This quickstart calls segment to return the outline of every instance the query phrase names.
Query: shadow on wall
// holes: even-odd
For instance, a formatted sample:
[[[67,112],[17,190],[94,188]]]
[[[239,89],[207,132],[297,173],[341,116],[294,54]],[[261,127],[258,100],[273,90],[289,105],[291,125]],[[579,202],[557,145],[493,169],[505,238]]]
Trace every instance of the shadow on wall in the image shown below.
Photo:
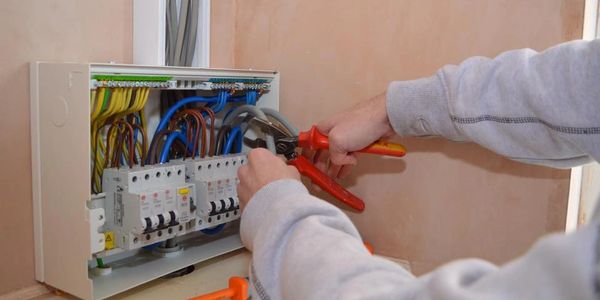
[[[393,141],[406,145],[408,155],[403,158],[395,158],[365,154],[359,155],[359,162],[349,177],[339,181],[341,185],[350,189],[357,186],[361,178],[370,175],[396,175],[400,178],[411,162],[418,163],[414,157],[423,154],[437,154],[454,161],[459,161],[478,169],[497,174],[503,174],[522,178],[535,179],[564,179],[564,174],[561,170],[551,169],[555,172],[540,172],[539,168],[546,168],[540,166],[530,165],[508,159],[498,155],[482,147],[469,143],[454,142],[436,137],[432,138],[415,138],[397,139]],[[311,187],[311,191],[314,195],[337,205],[337,201],[328,194],[315,187]],[[343,209],[348,209],[342,206],[337,206]]]

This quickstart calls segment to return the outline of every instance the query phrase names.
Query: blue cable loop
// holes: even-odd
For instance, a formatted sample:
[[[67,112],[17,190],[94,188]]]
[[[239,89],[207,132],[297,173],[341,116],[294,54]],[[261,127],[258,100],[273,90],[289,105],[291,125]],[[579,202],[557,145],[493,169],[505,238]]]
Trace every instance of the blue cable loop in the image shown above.
[[[151,251],[158,247],[159,245],[160,247],[161,242],[157,242],[157,243],[152,244],[142,247],[143,249]]]
[[[171,146],[175,139],[180,139],[186,146],[187,144],[186,137],[180,132],[174,132],[168,135],[167,140],[166,140],[161,153],[159,163],[164,163],[168,161],[168,157],[170,150]]]
[[[200,230],[203,233],[209,235],[214,235],[219,233],[224,229],[225,225],[226,224],[221,224],[214,227],[204,229]]]
[[[231,131],[228,136],[223,152],[223,154],[230,154],[233,146],[233,144],[237,137],[238,142],[239,141],[239,137],[237,136],[242,136],[242,132],[240,127],[236,125]]]

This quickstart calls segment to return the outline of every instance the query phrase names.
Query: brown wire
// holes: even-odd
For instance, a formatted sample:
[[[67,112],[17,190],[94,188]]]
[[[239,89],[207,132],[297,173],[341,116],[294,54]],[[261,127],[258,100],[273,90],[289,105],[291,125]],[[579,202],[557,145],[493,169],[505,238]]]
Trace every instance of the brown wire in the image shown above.
[[[157,159],[156,154],[156,150],[159,143],[162,139],[164,135],[167,135],[171,132],[168,130],[162,130],[155,134],[154,138],[150,144],[148,151],[147,156],[149,160],[149,164],[155,164]]]
[[[120,158],[122,154],[123,144],[127,143],[126,147],[129,153],[129,166],[131,169],[134,165],[135,147],[134,136],[134,132],[133,128],[129,123],[122,119],[118,119],[120,120],[115,121],[109,130],[109,134],[107,137],[107,150],[109,147],[110,143],[108,140],[109,137],[110,139],[111,129],[117,128],[116,140],[115,147],[112,154],[112,166],[120,167]],[[110,154],[110,151],[107,151],[107,154]]]
[[[199,112],[206,112],[209,117],[211,121],[210,132],[210,140],[209,144],[210,146],[209,151],[209,155],[212,156],[216,155],[216,151],[215,130],[215,120],[216,120],[214,111],[207,107],[198,107]]]
[[[196,127],[195,136],[193,142],[193,152],[192,157],[195,157],[196,149],[197,151],[197,146],[200,140],[202,141],[200,151],[200,156],[205,158],[206,154],[206,132],[207,128],[206,123],[202,115],[199,111],[192,109],[185,109],[180,113],[186,114],[191,117],[196,121]]]
[[[140,164],[142,167],[145,166],[145,161],[147,153],[146,152],[147,138],[148,140],[147,135],[146,133],[141,126],[141,125],[133,123],[132,126],[137,129],[142,133],[142,147],[141,145],[142,150],[140,154]]]
[[[187,118],[188,115],[182,112],[178,112],[171,121],[168,128],[174,131],[178,129],[175,125],[181,122],[185,122],[186,124],[186,139],[189,141],[193,141],[193,134],[192,134],[194,126],[192,126],[192,122]]]

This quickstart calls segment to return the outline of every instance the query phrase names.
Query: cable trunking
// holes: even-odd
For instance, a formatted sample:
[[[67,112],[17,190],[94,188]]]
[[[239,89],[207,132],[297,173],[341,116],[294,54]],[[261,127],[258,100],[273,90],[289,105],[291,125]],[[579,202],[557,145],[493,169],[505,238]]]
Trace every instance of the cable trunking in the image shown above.
[[[274,122],[282,118],[277,114],[279,99],[279,73],[271,71],[233,70],[103,64],[33,62],[31,66],[32,164],[36,279],[60,290],[85,299],[99,299],[108,297],[186,267],[242,247],[238,233],[240,213],[236,189],[238,168],[246,162],[244,138],[262,138],[273,151],[272,137],[253,127],[249,121],[252,117]]]

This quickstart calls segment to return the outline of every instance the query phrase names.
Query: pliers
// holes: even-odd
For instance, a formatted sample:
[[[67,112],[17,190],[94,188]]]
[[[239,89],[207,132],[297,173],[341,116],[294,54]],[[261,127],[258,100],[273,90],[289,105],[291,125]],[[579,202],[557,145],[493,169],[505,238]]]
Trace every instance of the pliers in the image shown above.
[[[252,121],[256,120],[259,126],[268,130],[274,135],[276,150],[277,154],[285,155],[288,164],[296,167],[301,175],[308,177],[311,181],[322,189],[336,198],[343,203],[360,212],[364,210],[365,206],[364,202],[359,198],[344,188],[335,181],[313,165],[307,158],[299,154],[296,150],[297,148],[313,150],[329,149],[329,141],[327,136],[319,132],[314,125],[309,131],[301,132],[297,136],[293,136],[287,131],[280,128],[272,123],[255,118]],[[363,149],[355,152],[377,154],[397,157],[401,157],[406,154],[406,150],[402,145],[383,141],[379,141]]]

